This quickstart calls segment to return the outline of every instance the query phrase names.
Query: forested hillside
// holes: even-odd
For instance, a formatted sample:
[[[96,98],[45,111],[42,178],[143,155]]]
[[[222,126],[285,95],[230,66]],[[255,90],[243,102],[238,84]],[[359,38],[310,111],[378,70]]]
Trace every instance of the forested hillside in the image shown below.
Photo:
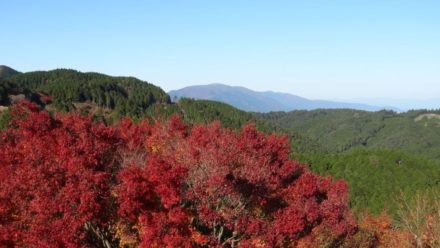
[[[275,112],[264,114],[256,114],[257,118],[266,121],[286,130],[303,134],[321,145],[323,149],[317,151],[312,149],[301,153],[293,154],[293,157],[309,165],[312,170],[322,175],[331,175],[337,178],[343,178],[349,183],[351,194],[351,205],[356,212],[360,213],[366,209],[373,213],[378,214],[385,210],[393,215],[397,214],[397,198],[403,196],[409,197],[420,191],[440,188],[440,120],[438,115],[439,111],[420,110],[403,113],[397,113],[390,111],[371,112],[347,109],[331,110],[322,109],[311,111]]]
[[[79,107],[74,104],[79,103],[90,102],[95,104],[99,107],[111,109],[114,118],[119,118],[123,116],[134,116],[138,117],[144,115],[147,108],[155,103],[163,103],[165,104],[170,102],[168,95],[160,88],[132,77],[113,77],[97,73],[82,73],[77,71],[64,69],[56,69],[58,70],[48,71],[31,72],[16,75],[6,79],[19,87],[28,89],[39,93],[51,95],[54,108],[59,111],[69,111]]]
[[[20,72],[17,71],[7,66],[1,65],[0,66],[0,79],[5,78],[11,77],[11,76],[19,74]]]
[[[257,114],[258,118],[269,122],[275,125],[294,132],[299,132],[316,140],[328,150],[332,152],[340,152],[359,147],[386,149],[396,149],[408,152],[414,154],[422,155],[432,159],[440,159],[440,110],[434,110],[430,111],[426,110],[411,111],[403,113],[397,113],[390,111],[369,112],[356,110],[343,109],[335,110],[296,111],[288,112],[275,112],[264,114]]]
[[[429,160],[419,155],[401,151],[392,150],[356,148],[347,152],[339,153],[327,153],[301,154],[293,157],[298,160],[309,165],[311,170],[321,175],[330,175],[334,177],[346,180],[350,190],[351,206],[354,211],[359,214],[366,210],[374,214],[379,214],[384,211],[396,217],[399,208],[398,203],[399,197],[411,198],[418,192],[440,189],[440,163],[437,161]]]

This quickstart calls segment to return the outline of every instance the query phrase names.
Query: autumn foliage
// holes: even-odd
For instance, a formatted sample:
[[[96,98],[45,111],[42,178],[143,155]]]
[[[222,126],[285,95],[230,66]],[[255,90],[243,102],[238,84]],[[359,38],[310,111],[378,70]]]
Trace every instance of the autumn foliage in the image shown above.
[[[10,127],[2,132],[0,138],[0,246],[49,247],[225,247],[307,247],[318,245],[325,236],[325,241],[334,246],[350,239],[357,230],[357,226],[348,207],[347,185],[342,181],[337,181],[311,173],[305,166],[288,159],[290,150],[287,138],[258,132],[252,125],[248,125],[239,132],[223,128],[217,123],[187,127],[176,116],[166,121],[133,123],[127,119],[114,126],[93,122],[91,118],[72,114],[52,116],[31,104],[24,103],[13,109]]]

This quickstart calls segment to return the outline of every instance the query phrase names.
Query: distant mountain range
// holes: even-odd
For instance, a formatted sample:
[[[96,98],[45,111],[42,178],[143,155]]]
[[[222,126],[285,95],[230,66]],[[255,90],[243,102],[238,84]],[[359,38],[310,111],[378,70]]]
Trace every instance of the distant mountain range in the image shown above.
[[[245,111],[258,112],[284,111],[301,110],[326,109],[354,109],[372,111],[377,111],[385,108],[366,104],[341,102],[322,100],[312,100],[291,94],[270,91],[260,92],[254,91],[244,87],[232,86],[221,84],[211,84],[207,85],[199,85],[186,87],[178,90],[173,90],[168,93],[173,101],[184,97],[189,98],[211,100],[223,102]]]

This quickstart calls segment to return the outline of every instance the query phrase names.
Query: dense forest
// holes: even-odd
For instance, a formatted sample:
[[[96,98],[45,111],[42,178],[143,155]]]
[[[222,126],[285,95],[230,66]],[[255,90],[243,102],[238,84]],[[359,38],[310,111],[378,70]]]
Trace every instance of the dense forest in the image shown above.
[[[408,152],[412,154],[419,154],[431,159],[440,159],[440,110],[415,110],[402,113],[396,113],[392,111],[386,111],[370,112],[357,110],[343,109],[334,110],[328,109],[326,110],[298,111],[286,112],[276,112],[264,114],[256,114],[259,118],[290,131],[302,133],[316,140],[330,152],[341,152],[360,147],[383,149],[396,149]]]
[[[349,183],[351,193],[351,204],[354,210],[359,213],[366,209],[375,214],[385,211],[392,215],[397,215],[397,197],[402,195],[410,197],[421,191],[440,188],[440,132],[438,110],[416,110],[403,113],[396,113],[392,111],[385,111],[371,112],[347,109],[280,112],[275,112],[255,115],[258,119],[268,122],[291,133],[300,133],[312,139],[322,146],[317,150],[309,149],[305,152],[295,153],[292,157],[309,165],[312,170],[322,175],[331,175],[337,178],[343,178]]]
[[[432,225],[433,220],[440,223],[440,216],[436,216],[440,184],[440,110],[417,110],[401,113],[390,111],[370,112],[346,109],[261,113],[248,113],[223,103],[205,100],[182,99],[172,104],[168,95],[158,87],[132,77],[113,77],[96,73],[83,73],[73,70],[59,69],[47,72],[13,73],[0,78],[0,118],[1,142],[0,243],[9,246],[38,243],[40,247],[56,241],[61,246],[86,246],[98,242],[100,247],[129,247],[141,245],[202,247],[211,246],[238,247],[286,247],[290,246],[359,247],[394,247],[398,245],[433,247],[439,244],[440,225]],[[94,205],[98,209],[109,207],[107,217],[90,210]],[[44,151],[51,143],[60,153],[49,154]],[[74,189],[81,187],[89,198],[82,199]],[[42,211],[43,202],[49,202],[55,209]],[[41,184],[47,187],[40,192],[30,191]],[[286,198],[289,194],[298,195],[301,202]],[[327,208],[340,210],[337,216],[331,216]],[[57,208],[57,201],[75,207]],[[415,208],[419,213],[418,219],[411,219]],[[62,148],[56,139],[71,145]],[[272,176],[274,163],[281,167]],[[211,202],[210,193],[222,202]],[[198,164],[200,172],[191,168],[191,164]],[[73,225],[68,228],[62,226],[67,221]],[[32,181],[26,175],[38,175]],[[275,176],[279,181],[266,181]],[[166,163],[168,172],[161,171]],[[49,240],[51,234],[59,239]],[[188,188],[196,190],[189,195]],[[205,204],[213,208],[202,209]],[[165,180],[159,184],[157,177]]]
[[[437,161],[429,160],[421,156],[396,150],[358,149],[342,153],[318,154],[303,154],[293,157],[308,165],[311,170],[321,175],[332,175],[332,177],[346,180],[350,188],[351,206],[354,211],[359,214],[366,210],[373,214],[379,214],[385,211],[397,218],[399,198],[403,197],[408,198],[414,197],[418,192],[434,190],[440,188],[440,165]]]
[[[170,102],[169,96],[161,89],[151,84],[144,82],[132,77],[113,77],[96,73],[82,73],[77,71],[64,69],[60,69],[46,72],[44,71],[18,74],[7,78],[6,80],[18,87],[40,93],[52,96],[53,107],[58,111],[70,111],[79,107],[74,104],[90,102],[101,108],[111,109],[113,117],[117,119],[123,116],[142,116],[148,107],[155,103],[161,103],[165,104]]]

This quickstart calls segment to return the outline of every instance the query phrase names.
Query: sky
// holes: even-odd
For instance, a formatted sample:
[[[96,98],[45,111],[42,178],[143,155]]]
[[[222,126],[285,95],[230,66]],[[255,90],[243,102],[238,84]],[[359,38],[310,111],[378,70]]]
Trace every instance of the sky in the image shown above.
[[[112,0],[1,0],[0,5],[1,20],[0,53],[0,63],[21,71],[48,70],[59,68],[70,68],[82,71],[94,71],[112,75],[134,76],[157,85],[167,91],[197,84],[220,83],[243,86],[258,91],[270,90],[290,93],[313,99],[395,99],[431,99],[440,97],[440,0],[373,0],[363,1],[315,0],[311,1],[225,0],[210,1],[176,0],[139,1],[131,0],[118,1]]]

